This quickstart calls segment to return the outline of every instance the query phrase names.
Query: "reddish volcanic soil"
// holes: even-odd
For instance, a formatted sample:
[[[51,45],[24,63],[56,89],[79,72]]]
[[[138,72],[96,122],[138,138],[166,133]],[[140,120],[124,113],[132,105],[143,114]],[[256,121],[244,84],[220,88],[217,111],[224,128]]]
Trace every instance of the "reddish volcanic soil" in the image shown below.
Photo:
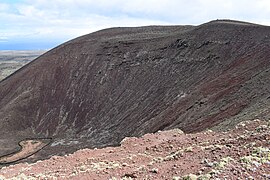
[[[270,123],[265,121],[255,120],[253,121],[246,121],[239,124],[233,130],[226,132],[214,132],[210,130],[194,134],[184,134],[181,130],[177,129],[166,131],[160,131],[154,134],[147,134],[139,138],[125,138],[121,143],[121,147],[109,147],[101,149],[83,149],[69,155],[62,156],[54,156],[47,160],[37,162],[32,164],[24,163],[2,168],[0,171],[0,179],[10,178],[35,179],[104,179],[209,179],[270,179]]]

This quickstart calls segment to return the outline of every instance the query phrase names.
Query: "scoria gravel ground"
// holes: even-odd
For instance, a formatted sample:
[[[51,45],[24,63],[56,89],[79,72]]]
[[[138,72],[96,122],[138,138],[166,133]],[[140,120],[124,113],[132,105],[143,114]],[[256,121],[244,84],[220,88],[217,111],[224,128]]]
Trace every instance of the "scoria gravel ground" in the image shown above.
[[[94,179],[173,179],[171,180],[183,179],[270,179],[270,123],[266,121],[257,120],[241,122],[232,130],[225,132],[216,132],[209,130],[200,133],[192,134],[184,134],[181,130],[177,129],[166,131],[161,131],[154,134],[147,134],[139,138],[129,137],[124,139],[119,147],[108,147],[101,149],[83,149],[69,155],[61,156],[54,156],[47,160],[37,162],[32,164],[24,163],[9,166],[5,167],[0,170],[0,179]]]

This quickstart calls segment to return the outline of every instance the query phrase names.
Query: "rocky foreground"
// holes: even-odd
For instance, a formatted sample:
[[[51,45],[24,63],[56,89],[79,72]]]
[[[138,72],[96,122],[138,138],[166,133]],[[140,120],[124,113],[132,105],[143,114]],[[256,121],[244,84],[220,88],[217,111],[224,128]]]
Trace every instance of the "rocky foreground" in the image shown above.
[[[69,155],[61,156],[54,156],[47,160],[37,162],[32,164],[24,163],[9,166],[5,167],[0,170],[0,179],[105,179],[194,179],[270,179],[270,123],[266,121],[256,120],[239,123],[234,129],[227,132],[214,132],[210,130],[204,132],[193,134],[184,134],[181,130],[177,129],[159,132],[154,134],[147,134],[140,138],[130,137],[123,140],[120,147],[109,147],[101,149],[83,149]]]

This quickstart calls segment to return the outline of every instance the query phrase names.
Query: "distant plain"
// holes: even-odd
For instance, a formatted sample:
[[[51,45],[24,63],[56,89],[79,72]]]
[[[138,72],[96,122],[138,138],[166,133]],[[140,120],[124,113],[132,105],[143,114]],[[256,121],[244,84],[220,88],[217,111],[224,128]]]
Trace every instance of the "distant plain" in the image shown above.
[[[23,66],[27,64],[45,52],[45,50],[36,50],[30,51],[32,50],[22,51],[4,50],[0,50],[0,81],[2,80]]]

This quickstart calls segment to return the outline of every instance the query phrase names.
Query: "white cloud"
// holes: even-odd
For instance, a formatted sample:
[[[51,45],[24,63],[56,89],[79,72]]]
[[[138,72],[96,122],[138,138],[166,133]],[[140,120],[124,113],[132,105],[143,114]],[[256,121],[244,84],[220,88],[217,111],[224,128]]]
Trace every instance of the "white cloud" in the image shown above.
[[[0,42],[7,42],[8,40],[8,38],[4,36],[0,36]]]
[[[0,11],[7,11],[9,9],[9,5],[8,4],[0,3]]]
[[[200,24],[215,19],[235,19],[270,25],[270,0],[204,0],[97,0],[21,0],[21,3],[10,4],[0,3],[0,36],[4,35],[10,39],[14,38],[41,39],[57,39],[63,41],[72,38],[104,28],[119,26],[131,26],[177,24]]]

